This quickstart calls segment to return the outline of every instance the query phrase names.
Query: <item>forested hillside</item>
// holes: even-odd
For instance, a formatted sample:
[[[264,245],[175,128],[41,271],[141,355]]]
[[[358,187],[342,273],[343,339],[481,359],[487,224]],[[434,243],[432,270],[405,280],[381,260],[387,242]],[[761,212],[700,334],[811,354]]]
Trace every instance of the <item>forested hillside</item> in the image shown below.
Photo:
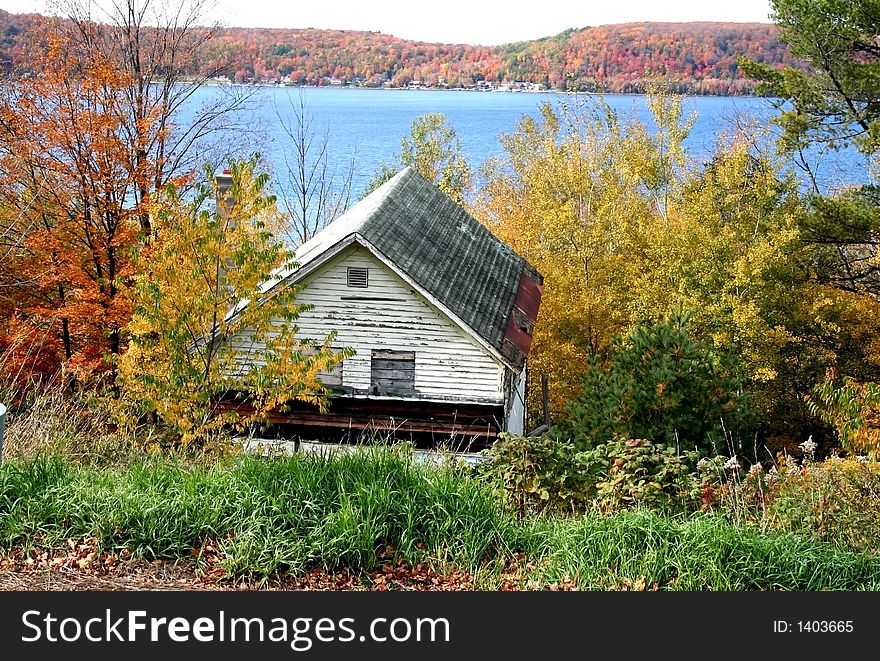
[[[573,29],[542,39],[490,47],[416,42],[381,33],[308,29],[265,29],[225,28],[201,50],[190,55],[192,72],[212,70],[236,83],[281,83],[299,85],[343,85],[408,87],[495,87],[518,82],[514,87],[625,93],[643,91],[652,83],[662,83],[679,92],[697,94],[746,94],[754,91],[754,82],[743,77],[735,60],[740,54],[771,65],[792,64],[786,48],[778,41],[778,29],[771,24],[703,23],[635,23]],[[7,70],[28,67],[22,46],[26,38],[45,18],[32,15],[16,15],[0,11],[0,60]]]

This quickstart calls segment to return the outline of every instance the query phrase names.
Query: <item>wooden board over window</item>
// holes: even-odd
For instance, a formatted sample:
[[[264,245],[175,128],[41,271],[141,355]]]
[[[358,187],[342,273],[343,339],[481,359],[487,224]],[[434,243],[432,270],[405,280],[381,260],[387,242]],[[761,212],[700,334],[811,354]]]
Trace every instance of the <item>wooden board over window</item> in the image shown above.
[[[316,372],[316,376],[322,383],[322,384],[330,388],[340,388],[343,384],[343,369],[344,361],[340,361],[330,372],[322,371]]]
[[[373,350],[371,358],[371,393],[375,395],[415,395],[415,353],[411,351]]]
[[[333,390],[342,389],[344,376],[343,370],[345,361],[339,361],[331,371],[317,371],[316,376],[323,385]],[[317,349],[305,349],[301,352],[306,356],[313,356],[318,353]],[[342,348],[337,346],[331,346],[330,349],[335,353],[341,352]]]

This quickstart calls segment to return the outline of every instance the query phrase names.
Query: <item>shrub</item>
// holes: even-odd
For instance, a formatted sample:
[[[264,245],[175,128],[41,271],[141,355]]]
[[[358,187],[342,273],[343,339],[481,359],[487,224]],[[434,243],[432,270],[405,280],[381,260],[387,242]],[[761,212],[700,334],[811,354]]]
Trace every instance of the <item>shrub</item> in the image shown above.
[[[703,511],[712,511],[735,523],[744,525],[757,523],[762,519],[768,501],[769,483],[778,476],[775,467],[769,475],[765,473],[761,464],[756,462],[745,469],[737,456],[727,457],[723,455],[717,455],[698,460],[696,472],[692,476],[692,495],[696,497],[698,508]]]
[[[876,551],[880,532],[880,463],[855,459],[830,458],[822,462],[806,462],[799,467],[790,462],[788,470],[782,471],[768,485],[768,500],[763,523],[766,528],[791,532],[817,540],[835,543],[857,551]]]
[[[555,436],[571,440],[581,449],[594,447],[613,438],[641,439],[685,450],[699,450],[706,454],[724,449],[725,430],[742,437],[750,430],[752,419],[741,383],[725,360],[706,343],[690,338],[687,327],[689,315],[677,312],[656,325],[638,324],[626,338],[615,339],[609,367],[605,368],[596,357],[592,358],[582,378],[582,391],[566,408],[567,416],[554,429]]]
[[[693,494],[692,470],[699,454],[695,451],[680,453],[672,447],[650,443],[642,439],[618,439],[582,453],[588,458],[585,463],[598,467],[599,480],[595,484],[596,491],[595,506],[599,511],[608,513],[640,506],[670,511],[687,509]]]
[[[815,387],[812,395],[807,397],[808,410],[826,423],[834,427],[842,447],[849,452],[872,454],[876,456],[880,451],[880,384],[871,382],[862,383],[850,378],[844,379],[843,383],[836,382],[834,371],[829,371],[827,377]]]
[[[800,445],[804,458],[800,463],[792,455],[780,455],[768,472],[757,462],[744,472],[735,458],[727,459],[722,456],[702,460],[698,463],[699,487],[703,510],[710,510],[737,524],[760,528],[765,531],[782,531],[821,542],[836,544],[857,552],[876,551],[876,541],[880,536],[880,463],[861,457],[846,460],[836,456],[822,461],[813,461],[814,443],[808,441]]]
[[[584,461],[589,459],[577,451],[573,443],[557,440],[549,436],[525,437],[502,433],[487,453],[491,460],[479,465],[479,471],[484,478],[497,481],[505,492],[508,502],[521,517],[528,512],[559,511],[577,512],[584,510],[595,495],[595,483],[598,476],[592,472],[596,467]]]
[[[550,511],[575,513],[595,509],[605,514],[638,506],[657,508],[669,511],[682,510],[690,506],[698,494],[692,471],[698,455],[695,451],[680,453],[674,448],[653,444],[641,439],[618,439],[581,452],[572,443],[547,436],[532,438],[504,434],[488,452],[491,460],[479,466],[483,476],[497,481],[505,492],[508,502],[520,516],[528,512]]]

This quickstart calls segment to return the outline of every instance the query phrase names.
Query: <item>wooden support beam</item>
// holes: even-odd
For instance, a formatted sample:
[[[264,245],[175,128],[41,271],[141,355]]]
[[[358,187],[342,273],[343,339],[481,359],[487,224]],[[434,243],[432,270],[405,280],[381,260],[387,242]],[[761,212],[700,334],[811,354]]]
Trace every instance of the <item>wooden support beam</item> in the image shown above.
[[[273,412],[267,416],[266,421],[270,423],[344,429],[374,429],[386,431],[393,431],[431,433],[447,435],[461,435],[493,438],[497,436],[497,430],[490,425],[480,424],[468,424],[425,420],[397,419],[387,417],[367,415],[353,415],[330,413],[315,413],[303,411],[291,411],[287,412]],[[246,416],[254,410],[245,404],[231,404],[223,403],[218,406],[219,411],[236,411]]]

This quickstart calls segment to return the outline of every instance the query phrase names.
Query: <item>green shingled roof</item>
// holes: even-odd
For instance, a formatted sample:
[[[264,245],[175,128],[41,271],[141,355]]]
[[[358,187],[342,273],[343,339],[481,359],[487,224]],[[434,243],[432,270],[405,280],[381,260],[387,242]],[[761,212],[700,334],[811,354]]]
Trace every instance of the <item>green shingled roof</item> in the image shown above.
[[[279,280],[292,276],[336,245],[352,236],[366,242],[453,313],[474,332],[502,354],[505,332],[525,262],[522,258],[438,189],[411,168],[406,168],[326,227],[296,251],[298,268],[280,276]]]

